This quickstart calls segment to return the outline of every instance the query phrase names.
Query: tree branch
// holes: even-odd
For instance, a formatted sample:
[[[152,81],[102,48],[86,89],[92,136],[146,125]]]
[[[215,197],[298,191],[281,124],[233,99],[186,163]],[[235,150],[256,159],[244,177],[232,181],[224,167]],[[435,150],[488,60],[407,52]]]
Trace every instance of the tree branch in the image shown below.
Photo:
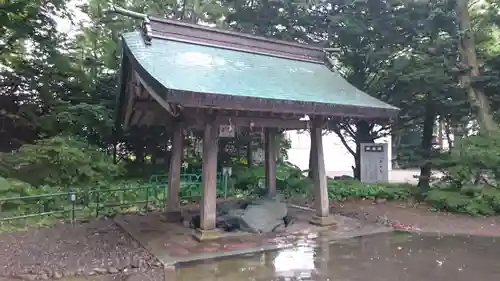
[[[348,133],[350,137],[354,139],[356,134],[355,133],[354,129],[352,128],[350,124],[339,124],[340,128],[339,127],[339,132],[341,128],[342,129],[346,131],[346,133]]]
[[[345,138],[342,133],[340,128],[338,126],[334,126],[333,129],[334,133],[338,136],[342,143],[352,156],[355,157],[356,155],[355,151],[349,146]]]
[[[374,136],[375,135],[379,135],[378,134],[383,131],[388,130],[391,128],[391,125],[384,125],[386,126],[382,126],[380,129],[373,131]],[[373,128],[374,127],[370,128],[373,129]]]

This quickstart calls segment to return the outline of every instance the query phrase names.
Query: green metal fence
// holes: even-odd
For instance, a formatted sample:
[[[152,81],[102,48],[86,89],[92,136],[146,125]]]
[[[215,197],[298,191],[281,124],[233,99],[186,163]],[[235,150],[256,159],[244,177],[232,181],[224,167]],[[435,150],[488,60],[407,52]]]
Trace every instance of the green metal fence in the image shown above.
[[[80,219],[85,219],[123,212],[160,210],[165,207],[168,191],[168,175],[152,175],[147,184],[130,186],[108,189],[103,188],[36,195],[0,198],[0,225],[21,220],[34,220],[44,218],[49,218],[53,220],[74,222]],[[198,174],[181,174],[181,201],[185,203],[196,200],[201,198],[201,191],[202,177]],[[232,195],[229,175],[218,173],[217,178],[217,196],[222,197],[227,197]]]
[[[193,173],[184,173],[180,175],[181,186],[180,187],[182,192],[183,189],[185,194],[182,199],[186,199],[197,198],[201,197],[201,193],[202,175]],[[216,186],[217,184],[217,196],[221,196],[228,197],[231,183],[230,182],[230,176],[227,174],[217,173]],[[165,194],[168,187],[168,175],[152,175],[149,180],[149,182],[151,185],[164,190]],[[191,193],[186,191],[188,190],[186,189],[194,187],[192,191],[198,191]]]
[[[106,213],[120,211],[115,208],[123,209],[135,206],[141,206],[147,210],[151,206],[157,206],[164,201],[161,195],[155,187],[148,185],[107,189],[94,189],[85,191],[81,191],[62,193],[55,193],[27,196],[0,198],[0,206],[3,210],[0,213],[0,222],[4,222],[41,217],[50,217],[57,220],[68,220],[73,223],[78,219],[87,218],[95,216],[97,217]]]

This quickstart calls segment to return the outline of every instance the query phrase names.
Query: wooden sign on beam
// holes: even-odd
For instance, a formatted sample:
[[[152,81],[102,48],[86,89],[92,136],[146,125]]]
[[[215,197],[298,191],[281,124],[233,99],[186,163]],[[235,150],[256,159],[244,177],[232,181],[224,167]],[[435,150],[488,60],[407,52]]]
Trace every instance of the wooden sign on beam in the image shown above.
[[[219,137],[226,138],[234,138],[235,136],[235,129],[236,129],[234,125],[220,125],[219,128]]]

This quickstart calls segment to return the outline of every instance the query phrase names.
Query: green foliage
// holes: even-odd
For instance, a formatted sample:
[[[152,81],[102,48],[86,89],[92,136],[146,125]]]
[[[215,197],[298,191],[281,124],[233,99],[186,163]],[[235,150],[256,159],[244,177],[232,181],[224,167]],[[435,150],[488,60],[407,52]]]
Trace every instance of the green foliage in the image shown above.
[[[10,190],[11,187],[9,183],[5,178],[1,177],[0,178],[0,192],[3,192],[7,190]]]
[[[103,182],[95,186],[88,186],[76,192],[76,199],[73,205],[68,199],[68,192],[54,187],[44,186],[35,187],[25,182],[13,179],[0,178],[0,218],[9,218],[16,217],[18,218],[7,222],[0,222],[0,231],[20,230],[26,226],[43,225],[49,225],[61,221],[67,222],[71,220],[73,210],[75,220],[92,218],[97,216],[112,215],[118,213],[143,211],[146,207],[153,210],[164,205],[164,197],[163,190],[152,186],[143,181],[137,180]]]
[[[310,179],[303,175],[301,169],[287,162],[278,163],[276,171],[277,183],[277,190],[286,196],[290,197],[298,195],[307,196],[311,195],[311,184]],[[265,170],[265,166],[255,166],[251,168],[244,166],[235,167],[234,174],[234,187],[236,190],[240,190],[257,195],[261,195],[263,191],[261,187],[264,187]]]
[[[445,174],[444,180],[450,188],[462,189],[462,188],[485,181],[496,186],[500,179],[500,133],[493,133],[486,135],[477,135],[468,137],[460,140],[458,149],[453,150],[451,154],[446,155],[442,155],[441,159],[436,164]]]
[[[477,214],[498,212],[498,195],[494,187],[500,179],[500,136],[474,136],[462,140],[462,145],[451,154],[436,155],[429,144],[429,136],[423,136],[426,120],[442,119],[451,129],[474,118],[475,113],[465,99],[465,94],[458,86],[458,75],[452,71],[459,58],[457,44],[459,37],[453,1],[405,1],[395,4],[386,0],[332,1],[264,1],[223,0],[185,1],[114,0],[114,4],[136,11],[199,23],[212,23],[224,28],[293,41],[337,47],[341,50],[331,58],[332,65],[358,88],[378,98],[401,108],[399,118],[391,125],[362,122],[346,119],[339,123],[333,123],[336,133],[347,142],[371,141],[385,134],[390,127],[401,144],[399,154],[408,165],[415,166],[430,163],[447,173],[446,190],[431,189],[427,200],[436,207]],[[0,193],[6,196],[22,196],[77,189],[87,192],[78,203],[87,207],[96,200],[93,189],[108,190],[101,199],[116,203],[130,203],[145,196],[139,188],[132,191],[109,191],[118,186],[139,187],[145,183],[132,181],[118,182],[116,178],[125,174],[127,180],[137,175],[145,176],[154,172],[150,165],[163,173],[168,159],[170,140],[168,129],[163,127],[133,128],[124,134],[113,134],[115,103],[120,60],[120,33],[138,28],[137,20],[105,13],[110,3],[97,0],[84,1],[80,8],[90,19],[79,27],[74,40],[57,31],[54,15],[68,19],[67,1],[18,0],[3,4],[0,10],[0,143],[0,176]],[[473,15],[482,76],[473,81],[473,86],[484,90],[498,119],[500,104],[498,26],[500,22],[497,1],[487,1],[495,4]],[[366,185],[353,181],[329,181],[329,194],[332,199],[372,197],[405,200],[412,196],[412,189],[404,185]],[[277,169],[277,188],[288,197],[299,195],[310,198],[312,192],[311,183],[298,168],[282,162]],[[259,194],[259,181],[264,178],[264,168],[236,164],[234,171],[234,187],[244,194]],[[220,154],[221,163],[247,163],[246,156],[242,156],[240,150],[248,145],[246,140],[235,140],[234,147],[237,152],[228,156]],[[66,198],[29,201],[39,210],[52,210],[57,206],[67,207]],[[182,196],[200,196],[201,190],[199,184],[188,184],[181,189]],[[201,168],[201,160],[189,154],[186,158],[190,165],[187,172],[198,172]],[[114,165],[107,155],[115,143],[119,143],[117,154],[119,165]],[[483,186],[474,185],[478,175],[489,174],[490,183]],[[191,152],[200,135],[186,137],[185,147]],[[282,138],[280,160],[285,159],[289,143]],[[349,151],[355,158],[359,169],[359,151],[354,149]],[[22,203],[2,206],[15,212]],[[451,198],[450,205],[443,199],[443,194]],[[157,189],[153,197],[164,196]]]
[[[413,186],[408,184],[364,184],[355,180],[328,180],[328,190],[329,198],[335,200],[343,200],[347,198],[377,198],[391,200],[409,200],[412,196],[412,190]]]
[[[364,184],[355,180],[328,180],[328,190],[329,198],[333,200],[343,200],[347,198],[381,198],[389,200],[407,200],[412,197],[414,186],[407,184]],[[302,197],[303,198],[311,198],[313,195],[313,188],[311,180],[302,174],[301,170],[288,163],[283,163],[278,166],[277,171],[277,189],[288,198]],[[259,180],[263,185],[264,173],[264,166],[236,170],[235,177],[235,189],[247,191],[251,193],[257,194],[261,191],[259,187]]]
[[[444,172],[445,176],[439,184],[427,192],[425,201],[438,210],[444,210],[454,212],[466,213],[472,215],[492,215],[500,213],[500,188],[499,184],[500,176],[500,134],[494,131],[493,133],[470,136],[460,140],[457,148],[447,155],[443,155],[437,166]]]
[[[441,210],[445,211],[463,213],[471,215],[495,215],[500,213],[500,190],[484,187],[480,192],[473,194],[465,194],[459,191],[451,189],[433,188],[427,194],[425,201],[437,210]]]
[[[4,160],[10,164],[12,168],[10,176],[20,179],[23,179],[36,186],[44,185],[57,186],[72,188],[87,184],[95,184],[99,182],[112,179],[120,175],[122,171],[119,165],[115,165],[107,155],[99,149],[79,140],[74,137],[57,136],[51,138],[38,140],[35,144],[24,145],[16,152],[6,156]]]
[[[56,189],[51,187],[45,186],[34,187],[28,183],[14,179],[6,179],[0,177],[0,209],[2,213],[2,217],[16,216],[20,215],[38,213],[48,212],[60,209],[62,204],[66,203],[66,196],[53,196],[45,197],[46,194],[50,194],[59,191]],[[19,198],[21,197],[27,197],[25,198]]]

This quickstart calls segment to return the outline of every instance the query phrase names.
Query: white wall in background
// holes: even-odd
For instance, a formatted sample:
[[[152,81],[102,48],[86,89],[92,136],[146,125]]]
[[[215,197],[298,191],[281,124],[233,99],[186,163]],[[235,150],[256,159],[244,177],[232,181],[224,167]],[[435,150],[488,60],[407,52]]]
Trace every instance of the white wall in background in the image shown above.
[[[354,166],[354,159],[347,149],[345,148],[340,139],[335,133],[330,133],[323,136],[323,143],[325,162],[325,168],[327,172],[341,172],[352,173],[351,167]],[[291,143],[291,148],[288,152],[288,161],[304,170],[308,170],[310,147],[310,136],[308,132],[299,131],[294,130],[285,132]],[[388,151],[389,159],[391,159],[391,137],[389,136],[377,140],[376,143],[388,143]],[[391,160],[388,164],[388,169],[392,170]],[[349,145],[354,149],[355,147],[353,143]]]

